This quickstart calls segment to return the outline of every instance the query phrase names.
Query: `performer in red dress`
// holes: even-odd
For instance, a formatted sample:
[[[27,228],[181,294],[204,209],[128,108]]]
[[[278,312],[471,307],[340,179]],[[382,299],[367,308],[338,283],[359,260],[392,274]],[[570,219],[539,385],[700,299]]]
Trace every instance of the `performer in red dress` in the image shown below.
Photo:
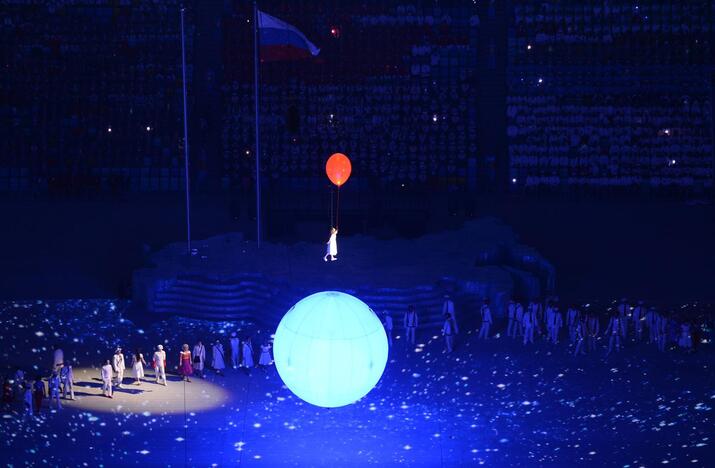
[[[180,353],[179,366],[179,374],[182,375],[184,381],[191,382],[189,377],[193,372],[191,350],[190,352],[188,344],[184,344]]]

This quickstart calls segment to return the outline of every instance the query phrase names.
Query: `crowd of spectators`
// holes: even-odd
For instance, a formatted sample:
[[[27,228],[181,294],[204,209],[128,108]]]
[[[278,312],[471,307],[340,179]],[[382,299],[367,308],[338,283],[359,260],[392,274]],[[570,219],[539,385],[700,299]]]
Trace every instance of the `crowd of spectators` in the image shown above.
[[[509,42],[510,46],[510,63],[517,65],[556,63],[578,65],[603,65],[628,63],[634,65],[663,64],[680,64],[684,65],[709,64],[712,59],[711,31],[713,27],[712,19],[714,8],[711,2],[685,2],[674,0],[661,0],[645,2],[636,2],[625,0],[576,0],[556,2],[521,0],[515,2]]]
[[[511,185],[516,189],[548,191],[616,193],[647,190],[665,193],[694,193],[712,187],[712,149],[711,64],[712,5],[707,3],[659,1],[642,4],[622,1],[610,2],[594,1],[562,3],[515,1],[509,36],[507,127]]]
[[[643,4],[623,1],[539,2],[516,0],[503,20],[508,31],[506,112],[510,181],[515,188],[606,189],[621,187],[693,191],[712,186],[712,118],[711,114],[713,2],[656,1]],[[478,128],[480,77],[480,10],[474,2],[384,4],[291,2],[264,5],[271,13],[295,25],[322,48],[316,60],[261,65],[262,167],[268,179],[304,187],[316,187],[326,158],[337,150],[349,154],[360,176],[395,186],[459,189],[469,186],[479,164],[479,138],[491,129]],[[0,190],[77,194],[108,192],[181,190],[184,185],[179,1],[7,0],[0,15],[0,56],[4,70],[0,91],[0,113],[12,137],[0,140]],[[225,189],[251,185],[255,167],[251,9],[239,1],[225,6],[222,28],[221,112],[221,155],[209,155]],[[191,94],[195,24],[190,8],[187,19],[188,79]],[[489,24],[500,21],[490,8]]]
[[[0,165],[0,191],[21,190],[67,194],[95,193],[100,191],[165,190],[181,188],[181,73],[178,1],[145,2],[77,0],[33,1],[3,1],[0,34],[3,68],[0,113],[9,126],[6,137],[0,141],[4,161]]]

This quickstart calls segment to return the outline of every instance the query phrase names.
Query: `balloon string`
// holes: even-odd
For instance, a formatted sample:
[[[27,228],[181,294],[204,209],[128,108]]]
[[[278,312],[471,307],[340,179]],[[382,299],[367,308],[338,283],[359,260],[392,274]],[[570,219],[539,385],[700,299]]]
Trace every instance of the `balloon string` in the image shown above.
[[[339,214],[340,206],[339,208],[340,194],[340,187],[338,184],[337,190],[337,194],[336,213],[336,221],[335,226],[336,230],[338,229],[339,221]]]
[[[334,216],[333,213],[333,189],[331,185],[330,190],[330,226],[333,227]]]

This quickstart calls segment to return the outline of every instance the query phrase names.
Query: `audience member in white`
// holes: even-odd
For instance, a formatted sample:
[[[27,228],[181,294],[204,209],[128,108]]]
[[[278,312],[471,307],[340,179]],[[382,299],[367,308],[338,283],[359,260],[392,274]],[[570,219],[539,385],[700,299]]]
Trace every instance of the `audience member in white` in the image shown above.
[[[109,398],[113,398],[112,383],[113,373],[113,369],[111,364],[109,360],[106,361],[100,372],[103,384],[103,395]]]
[[[206,352],[205,348],[201,340],[199,340],[193,349],[193,366],[194,370],[199,377],[205,378],[205,374],[204,370],[205,366]]]
[[[490,327],[492,322],[492,317],[489,305],[489,300],[485,299],[480,311],[481,317],[481,325],[479,334],[478,338],[483,339],[487,339],[489,336]]]
[[[160,343],[155,351],[152,360],[156,378],[156,384],[162,383],[165,387],[167,385],[166,374],[166,353],[163,349],[163,347]]]
[[[125,362],[124,356],[121,348],[117,348],[113,357],[112,365],[117,375],[116,382],[117,382],[116,387],[118,388],[122,388],[124,373],[126,367]]]
[[[212,345],[212,360],[211,367],[215,370],[217,374],[222,375],[225,368],[224,349],[222,343],[218,340]]]
[[[415,310],[414,306],[410,305],[405,313],[403,322],[406,332],[406,343],[415,345],[415,333],[417,328],[419,324],[418,314]]]
[[[231,361],[233,369],[236,369],[239,365],[239,351],[240,341],[237,336],[236,332],[232,332],[230,340],[231,354]]]
[[[137,349],[132,356],[132,367],[134,372],[135,380],[135,385],[141,385],[141,380],[145,377],[144,372],[144,368],[147,364],[140,349]]]

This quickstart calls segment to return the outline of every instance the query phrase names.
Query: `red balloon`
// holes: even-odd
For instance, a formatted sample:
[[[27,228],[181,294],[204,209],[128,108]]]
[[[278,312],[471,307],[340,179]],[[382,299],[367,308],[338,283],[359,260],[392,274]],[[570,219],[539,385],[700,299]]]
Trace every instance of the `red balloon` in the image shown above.
[[[339,187],[347,181],[351,174],[351,164],[349,158],[345,155],[341,153],[336,153],[331,155],[326,164],[326,174],[332,183]]]

